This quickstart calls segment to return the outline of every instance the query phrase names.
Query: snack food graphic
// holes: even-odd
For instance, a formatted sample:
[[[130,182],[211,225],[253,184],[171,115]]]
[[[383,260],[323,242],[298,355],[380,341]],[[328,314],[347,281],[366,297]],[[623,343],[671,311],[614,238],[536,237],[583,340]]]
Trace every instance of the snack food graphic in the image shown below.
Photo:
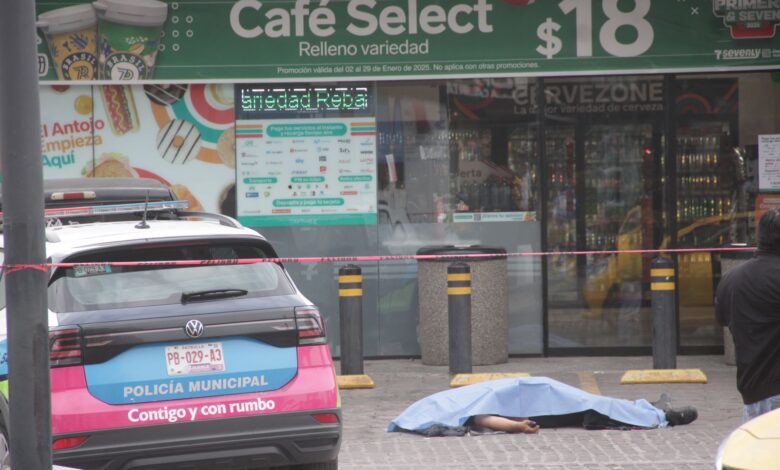
[[[82,170],[82,174],[87,177],[138,177],[138,173],[130,166],[129,161],[127,157],[117,152],[108,152],[103,154],[96,160],[90,163]]]
[[[177,199],[183,200],[187,200],[189,202],[188,211],[204,211],[204,209],[200,202],[195,197],[192,193],[185,185],[178,184],[171,187],[175,194]]]
[[[97,17],[91,5],[83,4],[59,8],[40,14],[36,24],[45,35],[49,51],[58,80],[91,80],[95,78],[97,65]]]
[[[228,84],[221,83],[217,84],[208,84],[206,87],[206,96],[208,101],[215,107],[225,109],[234,107],[233,99],[234,101],[234,96],[233,87]]]
[[[232,127],[224,131],[217,142],[217,151],[222,162],[227,166],[234,169],[236,166],[235,156],[236,152],[235,127]]]
[[[98,78],[110,80],[140,80],[153,78],[154,68],[158,52],[162,28],[167,18],[168,4],[157,0],[97,0],[91,4],[97,12],[98,24]]]
[[[169,84],[161,84],[159,85],[144,85],[144,92],[151,101],[160,105],[167,106],[171,105],[181,100],[187,90],[187,85]]]
[[[133,97],[132,90],[129,86],[119,85],[106,85],[98,87],[102,98],[106,114],[113,132],[118,135],[123,135],[129,132],[137,131],[139,127],[138,115]]]
[[[191,84],[184,89],[173,93],[177,99],[167,98],[172,104],[161,104],[157,98],[161,91],[145,87],[145,91],[150,100],[151,110],[155,121],[161,129],[169,125],[171,120],[184,120],[195,126],[200,134],[199,151],[196,156],[199,161],[221,165],[230,165],[231,161],[229,155],[226,160],[220,155],[219,142],[225,132],[234,127],[235,117],[232,86],[225,84]],[[223,149],[233,145],[231,141],[234,135],[228,135],[224,137]],[[177,98],[180,92],[184,96]]]
[[[161,128],[157,136],[157,148],[160,155],[163,159],[170,163],[184,164],[190,159],[195,157],[200,150],[200,142],[201,138],[200,133],[196,127],[191,123],[187,121],[179,119],[174,119]]]
[[[79,95],[74,102],[74,108],[77,113],[83,115],[88,115],[92,114],[93,110],[93,101],[91,97],[86,95]]]
[[[168,187],[172,187],[172,184],[164,178],[155,173],[140,167],[133,167],[132,169],[137,173],[139,178],[146,178],[153,179],[159,181]]]

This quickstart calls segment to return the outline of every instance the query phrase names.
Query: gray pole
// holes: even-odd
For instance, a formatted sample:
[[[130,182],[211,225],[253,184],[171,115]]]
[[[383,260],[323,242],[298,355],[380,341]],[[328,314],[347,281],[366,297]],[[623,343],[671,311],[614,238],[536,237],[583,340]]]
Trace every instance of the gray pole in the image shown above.
[[[677,337],[675,303],[675,279],[674,264],[669,258],[658,257],[652,261],[651,270],[651,284],[652,324],[652,337],[653,365],[654,369],[676,369],[676,345]]]
[[[449,374],[457,374],[461,373],[468,374],[472,373],[471,307],[471,279],[470,268],[465,262],[455,262],[448,267],[447,276],[448,311],[449,347]]]
[[[9,426],[11,459],[14,469],[36,470],[52,468],[50,387],[46,288],[48,273],[38,267],[45,262],[45,241],[43,211],[43,184],[40,139],[40,121],[34,0],[6,0],[0,15],[0,96],[0,166],[2,170],[3,228],[5,265],[34,265],[14,270],[5,269],[8,345],[10,416],[5,418]]]
[[[363,362],[362,291],[362,276],[360,267],[353,265],[347,265],[339,269],[340,325],[340,369],[341,375],[360,375],[364,374]]]

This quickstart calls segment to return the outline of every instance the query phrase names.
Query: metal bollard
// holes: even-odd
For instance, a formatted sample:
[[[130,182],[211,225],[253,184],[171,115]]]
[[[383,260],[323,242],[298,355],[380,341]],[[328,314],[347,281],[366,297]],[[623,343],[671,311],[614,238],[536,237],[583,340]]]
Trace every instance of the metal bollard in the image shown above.
[[[451,263],[448,269],[447,281],[448,305],[449,349],[449,374],[472,373],[471,310],[471,278],[470,267],[466,264],[461,262]]]
[[[651,270],[651,301],[653,318],[652,319],[652,337],[653,365],[654,369],[676,369],[677,334],[675,291],[675,272],[672,260],[662,257],[658,257],[652,261]]]
[[[340,361],[342,375],[360,375],[364,373],[363,360],[362,300],[363,296],[361,267],[353,265],[347,265],[339,269],[340,325],[341,351]]]

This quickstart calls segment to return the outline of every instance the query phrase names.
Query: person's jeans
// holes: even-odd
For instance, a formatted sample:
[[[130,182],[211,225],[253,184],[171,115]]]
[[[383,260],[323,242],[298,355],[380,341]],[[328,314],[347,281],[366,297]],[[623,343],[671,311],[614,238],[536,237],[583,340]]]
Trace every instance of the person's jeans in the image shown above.
[[[749,405],[744,405],[743,412],[743,423],[764,413],[780,408],[780,394],[779,394]]]

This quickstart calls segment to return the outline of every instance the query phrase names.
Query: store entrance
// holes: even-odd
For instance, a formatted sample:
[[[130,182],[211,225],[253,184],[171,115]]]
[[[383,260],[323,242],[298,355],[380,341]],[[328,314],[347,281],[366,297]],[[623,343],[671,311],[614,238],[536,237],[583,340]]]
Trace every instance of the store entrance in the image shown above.
[[[550,349],[561,348],[635,346],[649,345],[651,329],[648,282],[650,257],[639,253],[617,253],[626,250],[634,252],[657,247],[661,221],[660,178],[663,162],[661,129],[654,116],[634,116],[633,120],[601,115],[572,116],[569,126],[554,126],[545,136],[545,155],[548,186],[547,229],[548,251],[560,253],[547,257],[548,289],[548,344]]]
[[[746,238],[734,231],[743,227],[740,211],[749,205],[740,189],[746,176],[733,140],[737,130],[737,83],[734,79],[664,81],[661,77],[611,77],[545,83],[545,148],[542,180],[545,184],[547,252],[557,253],[547,257],[547,345],[552,352],[602,348],[644,351],[652,345],[652,312],[650,302],[650,264],[661,253],[674,261],[677,275],[678,327],[680,346],[718,346],[723,334],[714,317],[713,295],[720,271],[718,255],[700,249],[723,246],[729,242]],[[580,103],[591,99],[597,91],[609,98],[605,104]],[[668,107],[673,107],[674,123],[664,117]],[[700,250],[688,252],[662,251],[671,248]]]

